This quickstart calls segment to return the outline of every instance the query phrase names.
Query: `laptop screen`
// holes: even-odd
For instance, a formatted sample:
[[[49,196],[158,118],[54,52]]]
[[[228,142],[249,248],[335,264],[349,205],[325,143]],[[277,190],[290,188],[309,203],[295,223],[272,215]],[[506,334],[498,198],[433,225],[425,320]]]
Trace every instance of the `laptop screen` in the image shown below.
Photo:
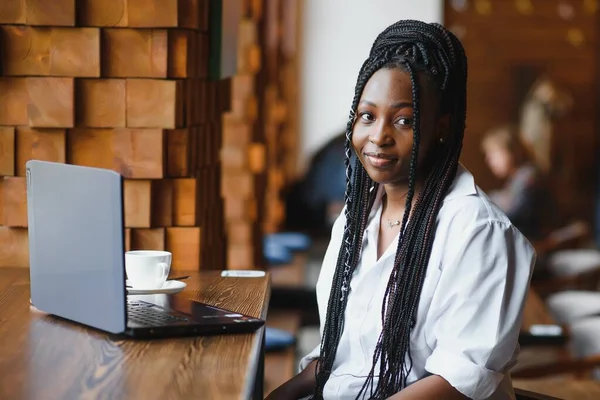
[[[31,296],[33,305],[41,311],[112,333],[124,332],[126,324],[122,185],[122,176],[113,171],[65,164],[31,160],[26,163],[27,177],[27,205],[28,211]]]

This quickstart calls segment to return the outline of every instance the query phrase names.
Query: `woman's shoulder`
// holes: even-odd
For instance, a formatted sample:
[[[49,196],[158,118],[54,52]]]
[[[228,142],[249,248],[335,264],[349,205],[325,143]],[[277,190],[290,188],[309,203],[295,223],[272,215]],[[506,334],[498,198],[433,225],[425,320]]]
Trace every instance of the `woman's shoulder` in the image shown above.
[[[454,260],[458,255],[468,251],[471,257],[482,257],[486,256],[491,257],[508,251],[524,255],[525,260],[531,256],[535,257],[535,252],[531,244],[527,239],[513,224],[510,220],[489,198],[485,192],[475,185],[472,194],[460,196],[444,202],[438,215],[436,231],[435,245],[440,260]]]
[[[467,233],[466,232],[484,224],[497,224],[506,228],[513,226],[507,216],[492,202],[488,196],[475,182],[473,175],[465,168],[461,166],[457,172],[455,179],[453,183],[448,191],[438,215],[438,226],[447,226],[449,230]]]

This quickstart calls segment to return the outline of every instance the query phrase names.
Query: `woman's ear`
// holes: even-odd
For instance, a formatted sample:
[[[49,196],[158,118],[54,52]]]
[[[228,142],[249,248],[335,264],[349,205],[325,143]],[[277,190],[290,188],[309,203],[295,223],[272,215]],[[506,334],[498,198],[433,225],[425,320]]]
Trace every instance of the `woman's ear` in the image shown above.
[[[436,139],[441,143],[447,142],[448,137],[450,130],[450,114],[446,113],[440,117],[437,124],[436,133]]]

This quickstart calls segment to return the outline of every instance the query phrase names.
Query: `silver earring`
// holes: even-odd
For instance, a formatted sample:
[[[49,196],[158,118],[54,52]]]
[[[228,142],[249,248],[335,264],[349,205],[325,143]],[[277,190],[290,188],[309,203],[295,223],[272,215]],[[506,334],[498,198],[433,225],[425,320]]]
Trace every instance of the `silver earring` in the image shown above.
[[[439,138],[439,142],[442,143],[444,143],[444,138],[440,137],[442,138]]]

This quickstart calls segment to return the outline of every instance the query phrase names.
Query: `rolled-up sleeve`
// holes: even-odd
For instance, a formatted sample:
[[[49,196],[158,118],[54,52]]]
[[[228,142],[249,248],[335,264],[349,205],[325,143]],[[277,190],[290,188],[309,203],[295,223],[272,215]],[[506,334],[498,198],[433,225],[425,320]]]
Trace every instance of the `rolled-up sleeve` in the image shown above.
[[[319,357],[320,353],[320,345],[318,345],[309,353],[303,357],[300,361],[300,371],[304,370],[310,363],[310,362]]]
[[[523,308],[535,259],[535,253],[532,247],[519,231],[510,224],[497,221],[489,221],[478,226],[467,235],[450,259],[443,262],[441,274],[428,316],[431,326],[428,342],[433,344],[433,351],[426,361],[425,368],[429,373],[441,376],[462,394],[474,400],[485,399],[491,396],[514,363],[518,346],[518,337],[522,319]]]

